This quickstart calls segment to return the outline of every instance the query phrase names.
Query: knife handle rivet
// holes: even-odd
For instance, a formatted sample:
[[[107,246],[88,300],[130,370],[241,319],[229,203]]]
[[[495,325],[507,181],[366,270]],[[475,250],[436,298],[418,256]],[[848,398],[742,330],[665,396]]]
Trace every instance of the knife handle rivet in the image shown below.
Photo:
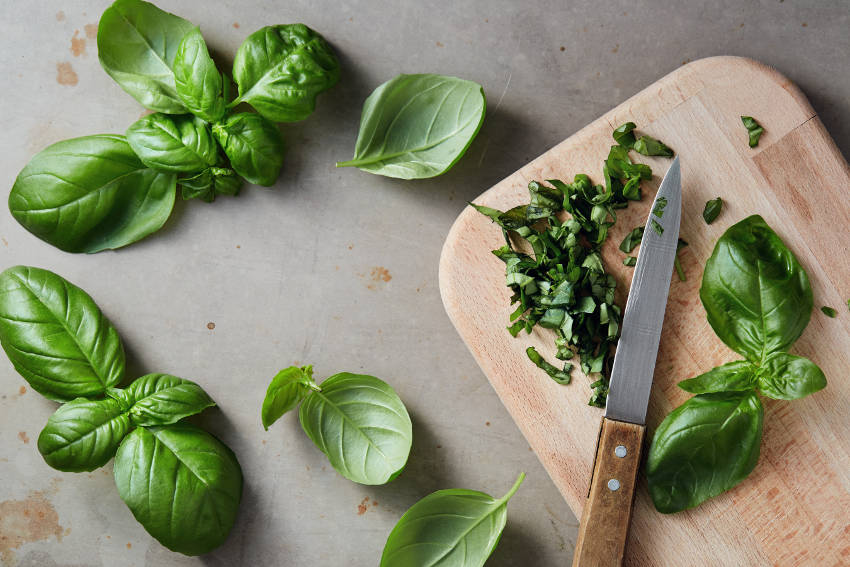
[[[610,479],[607,483],[608,488],[612,491],[617,491],[620,487],[620,482],[616,479]]]
[[[614,454],[619,458],[623,458],[627,455],[627,451],[626,447],[622,445],[617,445],[614,450]]]

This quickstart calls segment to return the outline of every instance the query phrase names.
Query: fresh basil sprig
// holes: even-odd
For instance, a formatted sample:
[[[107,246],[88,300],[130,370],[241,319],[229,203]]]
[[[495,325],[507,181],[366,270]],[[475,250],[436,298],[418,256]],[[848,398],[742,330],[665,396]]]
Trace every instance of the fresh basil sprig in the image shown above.
[[[700,295],[709,323],[722,342],[746,358],[719,366],[701,375],[678,383],[682,389],[697,394],[666,417],[655,433],[649,452],[647,471],[650,493],[659,512],[670,513],[693,507],[741,482],[754,468],[758,459],[764,412],[756,391],[770,398],[786,400],[798,399],[825,388],[826,379],[821,369],[810,360],[786,353],[809,323],[813,306],[812,293],[807,274],[794,255],[759,215],[753,215],[730,227],[718,241],[704,271]]]
[[[50,271],[20,265],[0,273],[0,343],[18,372],[37,391],[51,399],[64,402],[48,420],[38,439],[38,449],[47,464],[58,470],[74,472],[91,471],[104,465],[115,455],[114,473],[120,496],[146,530],[169,549],[189,555],[205,554],[223,543],[233,525],[241,496],[242,476],[237,459],[229,449],[209,433],[180,421],[215,404],[198,384],[167,374],[151,374],[137,379],[124,389],[116,387],[125,377],[125,354],[116,330],[87,293]]]
[[[269,385],[262,407],[262,422],[266,429],[284,414],[300,404],[299,419],[305,433],[328,458],[331,464],[342,476],[360,484],[373,485],[386,484],[401,474],[407,462],[412,444],[412,423],[403,402],[389,385],[375,377],[344,372],[329,377],[319,386],[312,378],[312,366],[290,367],[280,371]]]

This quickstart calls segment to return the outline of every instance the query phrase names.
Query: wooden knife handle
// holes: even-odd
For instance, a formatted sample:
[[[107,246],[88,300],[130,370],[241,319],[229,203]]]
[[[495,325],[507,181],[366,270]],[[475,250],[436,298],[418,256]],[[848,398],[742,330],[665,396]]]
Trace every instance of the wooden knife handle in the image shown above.
[[[573,561],[573,567],[613,567],[622,565],[633,506],[637,473],[640,465],[645,426],[603,418],[597,448],[588,497],[583,510]]]

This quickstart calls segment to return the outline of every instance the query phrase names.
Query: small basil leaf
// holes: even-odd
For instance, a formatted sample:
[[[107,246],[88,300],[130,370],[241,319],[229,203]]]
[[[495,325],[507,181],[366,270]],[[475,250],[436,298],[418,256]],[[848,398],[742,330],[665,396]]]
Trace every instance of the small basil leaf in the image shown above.
[[[633,267],[636,265],[637,259],[637,258],[632,256],[628,256],[622,260],[624,265],[629,267]]]
[[[126,133],[127,141],[141,161],[147,166],[157,170],[169,172],[198,172],[216,164],[218,158],[216,145],[209,128],[204,121],[191,115],[171,116],[159,112],[142,118],[130,126]]]
[[[436,566],[479,567],[483,566],[498,544],[507,519],[507,503],[518,489],[525,476],[522,472],[512,488],[503,497],[496,499],[482,492],[464,489],[441,490],[424,497],[407,510],[390,533],[383,551],[380,567],[431,567]]]
[[[36,391],[52,400],[67,401],[81,396],[90,397],[103,395],[107,389],[121,382],[125,368],[125,354],[117,331],[86,292],[57,275],[46,270],[17,265],[0,273],[0,343],[15,368]]]
[[[347,373],[338,373],[321,383],[321,391],[314,391],[303,401],[299,409],[299,418],[303,429],[320,450],[326,454],[332,466],[344,477],[361,484],[374,485],[385,484],[399,475],[407,462],[412,442],[412,425],[407,410],[393,389],[387,384],[372,376]]]
[[[225,98],[225,82],[209,54],[208,49],[199,28],[196,27],[184,36],[179,46],[173,65],[177,95],[190,112],[208,122],[215,122],[221,119],[225,112],[227,102]]]
[[[282,370],[275,376],[269,385],[262,405],[261,418],[265,430],[286,413],[297,406],[317,386],[312,378],[312,366],[309,365],[301,368],[292,366]]]
[[[232,169],[226,168],[213,167],[196,174],[178,179],[181,186],[181,195],[184,200],[198,198],[206,202],[213,202],[217,195],[228,195],[233,196],[238,194],[243,184],[243,179],[235,173]]]
[[[47,464],[55,469],[68,472],[91,471],[104,465],[113,457],[121,441],[130,429],[130,419],[119,402],[111,398],[92,400],[78,398],[59,407],[50,418],[38,438],[38,449]]]
[[[526,353],[529,359],[539,368],[543,370],[556,382],[560,384],[569,384],[571,380],[570,374],[573,364],[566,363],[563,370],[561,370],[545,360],[536,350],[533,346],[526,348]],[[562,315],[560,323],[553,328],[560,327],[564,318]],[[538,323],[545,327],[542,320]],[[560,310],[565,315],[564,310]]]
[[[751,147],[757,147],[760,138],[764,131],[763,127],[753,118],[750,116],[741,116],[742,123],[748,131],[749,145]]]
[[[758,368],[746,361],[734,361],[717,367],[699,376],[679,382],[678,386],[688,392],[697,394],[730,391],[747,391],[754,390],[757,386],[757,380],[756,373]]]
[[[71,139],[55,143],[36,155],[19,174],[9,196],[9,209],[16,220],[35,236],[65,251],[90,253],[122,247],[144,238],[162,227],[173,209],[176,191],[176,175],[147,168],[137,157],[123,136],[104,134]]]
[[[619,246],[620,250],[625,253],[631,253],[641,242],[645,228],[644,226],[638,226],[625,236]]]
[[[809,359],[784,353],[774,353],[765,362],[758,375],[758,386],[762,393],[770,398],[788,400],[801,398],[825,388],[827,384],[826,378],[822,370]]]
[[[477,134],[484,119],[486,103],[483,88],[476,83],[453,77],[430,74],[406,75],[402,74],[380,86],[365,100],[353,160],[337,163],[337,167],[355,166],[364,171],[395,178],[408,179],[430,178],[446,172],[461,158]]]
[[[234,196],[238,194],[242,187],[244,180],[231,169],[223,168],[213,168],[214,184],[214,190],[216,195],[223,195]]]
[[[228,117],[224,122],[213,125],[213,134],[230,160],[232,168],[249,182],[264,186],[270,186],[275,183],[282,167],[284,151],[283,139],[277,126],[260,115],[252,113],[240,113]]]
[[[651,219],[650,224],[653,229],[659,236],[663,234],[664,230],[663,226],[658,223],[655,219]]]
[[[125,390],[133,402],[129,412],[132,423],[139,426],[168,425],[176,422],[185,417],[199,413],[208,407],[212,407],[216,404],[201,387],[194,382],[166,374],[149,374],[134,381]]]
[[[641,154],[648,156],[655,156],[672,157],[674,154],[673,150],[660,141],[644,134],[634,143],[633,150]]]
[[[823,306],[819,309],[827,316],[831,318],[835,318],[837,315],[837,311],[833,308],[827,306]]]
[[[199,555],[213,550],[225,541],[234,523],[242,493],[242,472],[236,457],[228,447],[207,432],[184,422],[167,426],[146,428],[140,427],[125,437],[116,454],[114,465],[114,476],[119,495],[148,533],[169,549],[188,555]]]
[[[123,89],[145,107],[157,111],[173,114],[185,113],[187,109],[177,94],[173,69],[174,63],[181,40],[194,27],[190,22],[158,8],[150,3],[139,0],[116,0],[102,15],[99,22],[97,35],[98,57],[103,68]]]
[[[806,272],[793,254],[760,216],[753,215],[730,227],[716,243],[713,253],[706,263],[700,293],[700,297],[707,313],[707,318],[718,337],[732,349],[754,362],[761,363],[771,352],[784,352],[800,335],[809,321],[813,304],[812,292]]]
[[[737,485],[752,471],[758,461],[763,421],[763,408],[755,392],[723,392],[697,395],[670,413],[656,430],[649,452],[646,469],[650,493],[657,510],[663,513],[672,513],[691,508]]]
[[[719,215],[722,209],[723,202],[721,196],[714,199],[707,201],[702,215],[706,223],[707,224],[711,224]]]
[[[635,123],[631,122],[627,122],[615,129],[613,133],[613,137],[617,144],[628,149],[632,149],[636,141],[633,131],[636,127]]]
[[[266,26],[248,36],[237,51],[233,66],[233,77],[239,89],[239,96],[232,106],[239,102],[248,102],[262,115],[273,122],[292,122],[303,120],[313,112],[317,95],[335,85],[339,77],[340,70],[338,61],[332,49],[322,36],[303,24]]]

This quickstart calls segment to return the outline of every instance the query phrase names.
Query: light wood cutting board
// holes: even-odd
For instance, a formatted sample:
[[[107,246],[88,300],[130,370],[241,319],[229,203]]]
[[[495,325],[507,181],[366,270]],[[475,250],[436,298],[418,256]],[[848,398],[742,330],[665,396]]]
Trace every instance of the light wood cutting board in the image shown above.
[[[850,295],[850,169],[801,91],[775,70],[744,58],[716,57],[693,62],[664,77],[482,194],[475,202],[503,210],[528,201],[527,182],[558,177],[569,182],[576,173],[587,172],[595,182],[601,182],[601,167],[612,141],[611,131],[626,120],[636,122],[639,131],[663,140],[680,155],[683,178],[682,237],[691,244],[681,254],[688,281],[672,281],[647,421],[651,434],[665,414],[691,396],[675,386],[677,382],[739,357],[718,340],[707,322],[698,295],[703,266],[719,236],[733,223],[751,214],[761,214],[799,258],[810,276],[816,301],[811,323],[791,351],[815,360],[830,381],[825,390],[795,402],[765,400],[764,437],[758,467],[741,485],[693,510],[672,515],[656,513],[641,473],[625,563],[632,566],[850,565],[850,312],[846,303]],[[554,332],[539,328],[514,340],[506,330],[510,308],[503,263],[489,252],[503,243],[501,231],[484,216],[467,207],[451,228],[440,259],[440,286],[445,307],[456,328],[577,517],[585,502],[602,410],[587,406],[589,380],[576,370],[571,386],[557,385],[527,359],[524,350],[532,344],[550,360],[554,359]],[[621,264],[620,239],[636,225],[644,224],[651,199],[671,160],[636,156],[653,168],[653,180],[644,183],[644,200],[621,211],[603,251],[606,267],[618,279],[618,303],[623,305],[632,271]],[[753,115],[766,129],[757,148],[750,149],[740,115]],[[706,200],[722,195],[725,209],[710,227],[700,217]],[[821,304],[835,307],[839,317],[830,320],[819,311]]]

